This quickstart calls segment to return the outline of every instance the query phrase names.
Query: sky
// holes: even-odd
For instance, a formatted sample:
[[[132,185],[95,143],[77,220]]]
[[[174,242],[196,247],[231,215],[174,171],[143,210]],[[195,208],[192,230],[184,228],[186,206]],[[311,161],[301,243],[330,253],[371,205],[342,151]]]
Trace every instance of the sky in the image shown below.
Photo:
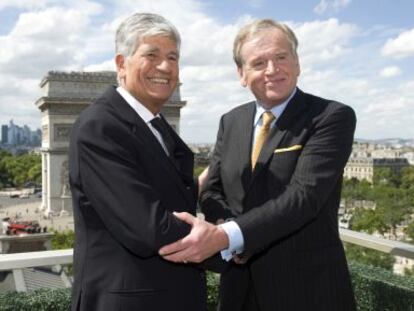
[[[299,88],[306,92],[345,103],[356,111],[357,120],[356,138],[375,139],[396,137],[414,139],[414,20],[412,16],[414,1],[410,0],[292,0],[288,1],[268,0],[152,0],[105,0],[101,1],[85,0],[0,0],[0,124],[7,124],[12,118],[17,125],[28,124],[32,129],[40,128],[41,114],[34,102],[43,95],[38,84],[49,71],[90,71],[115,70],[114,60],[114,33],[121,20],[135,12],[151,12],[163,15],[177,27],[182,37],[180,64],[181,98],[187,102],[181,113],[181,135],[187,143],[214,143],[220,116],[231,109],[253,99],[251,93],[240,85],[231,51],[234,37],[241,26],[257,18],[271,18],[288,24],[298,36],[301,73],[298,83]]]

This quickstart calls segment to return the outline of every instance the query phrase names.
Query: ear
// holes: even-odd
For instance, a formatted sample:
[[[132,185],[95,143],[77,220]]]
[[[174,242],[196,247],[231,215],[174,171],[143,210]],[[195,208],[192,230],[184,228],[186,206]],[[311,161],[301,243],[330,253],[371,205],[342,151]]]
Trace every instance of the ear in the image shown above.
[[[237,68],[240,82],[243,87],[247,87],[247,78],[244,72],[243,67],[239,67]]]
[[[125,76],[125,63],[126,61],[124,56],[120,54],[117,54],[115,57],[115,61],[118,74],[119,77],[122,78]]]

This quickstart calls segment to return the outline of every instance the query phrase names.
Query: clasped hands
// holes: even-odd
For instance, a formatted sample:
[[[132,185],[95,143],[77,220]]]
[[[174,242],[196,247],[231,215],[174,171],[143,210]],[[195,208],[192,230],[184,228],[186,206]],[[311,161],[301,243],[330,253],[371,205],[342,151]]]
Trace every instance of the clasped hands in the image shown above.
[[[191,232],[183,238],[177,241],[163,247],[159,250],[159,254],[166,260],[178,263],[186,263],[190,262],[199,263],[224,249],[228,248],[229,244],[228,236],[222,228],[218,226],[205,221],[185,212],[178,213],[174,212],[176,217],[192,226]],[[240,258],[235,255],[234,260],[237,263],[246,263]]]

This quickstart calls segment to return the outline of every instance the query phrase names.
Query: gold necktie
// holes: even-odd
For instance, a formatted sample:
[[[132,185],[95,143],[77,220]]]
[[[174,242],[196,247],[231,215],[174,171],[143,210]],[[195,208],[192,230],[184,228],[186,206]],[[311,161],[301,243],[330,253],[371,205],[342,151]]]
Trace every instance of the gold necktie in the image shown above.
[[[255,166],[261,150],[266,140],[270,130],[270,126],[275,117],[272,112],[268,111],[265,111],[262,116],[263,123],[257,136],[256,139],[253,150],[251,158],[252,165],[252,169],[253,171]]]

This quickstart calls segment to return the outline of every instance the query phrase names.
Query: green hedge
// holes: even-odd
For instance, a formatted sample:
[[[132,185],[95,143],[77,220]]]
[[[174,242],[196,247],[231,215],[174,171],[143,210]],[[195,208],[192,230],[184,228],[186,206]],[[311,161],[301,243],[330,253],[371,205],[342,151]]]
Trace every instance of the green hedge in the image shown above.
[[[357,301],[358,311],[414,311],[414,278],[401,276],[384,269],[353,262],[349,265],[355,296]]]
[[[59,289],[55,290],[47,289],[42,289],[33,292],[25,293],[18,292],[0,293],[0,311],[65,311],[70,310],[70,304],[71,294],[70,289]]]
[[[364,265],[357,263],[350,263],[350,270],[356,299],[359,311],[414,311],[414,278],[399,276],[383,269]],[[29,293],[0,293],[0,311],[68,311],[70,308],[70,289],[52,290],[48,289],[44,289]],[[218,294],[218,275],[213,273],[208,273],[207,278],[208,293],[207,302],[207,307],[209,311],[215,311]]]

